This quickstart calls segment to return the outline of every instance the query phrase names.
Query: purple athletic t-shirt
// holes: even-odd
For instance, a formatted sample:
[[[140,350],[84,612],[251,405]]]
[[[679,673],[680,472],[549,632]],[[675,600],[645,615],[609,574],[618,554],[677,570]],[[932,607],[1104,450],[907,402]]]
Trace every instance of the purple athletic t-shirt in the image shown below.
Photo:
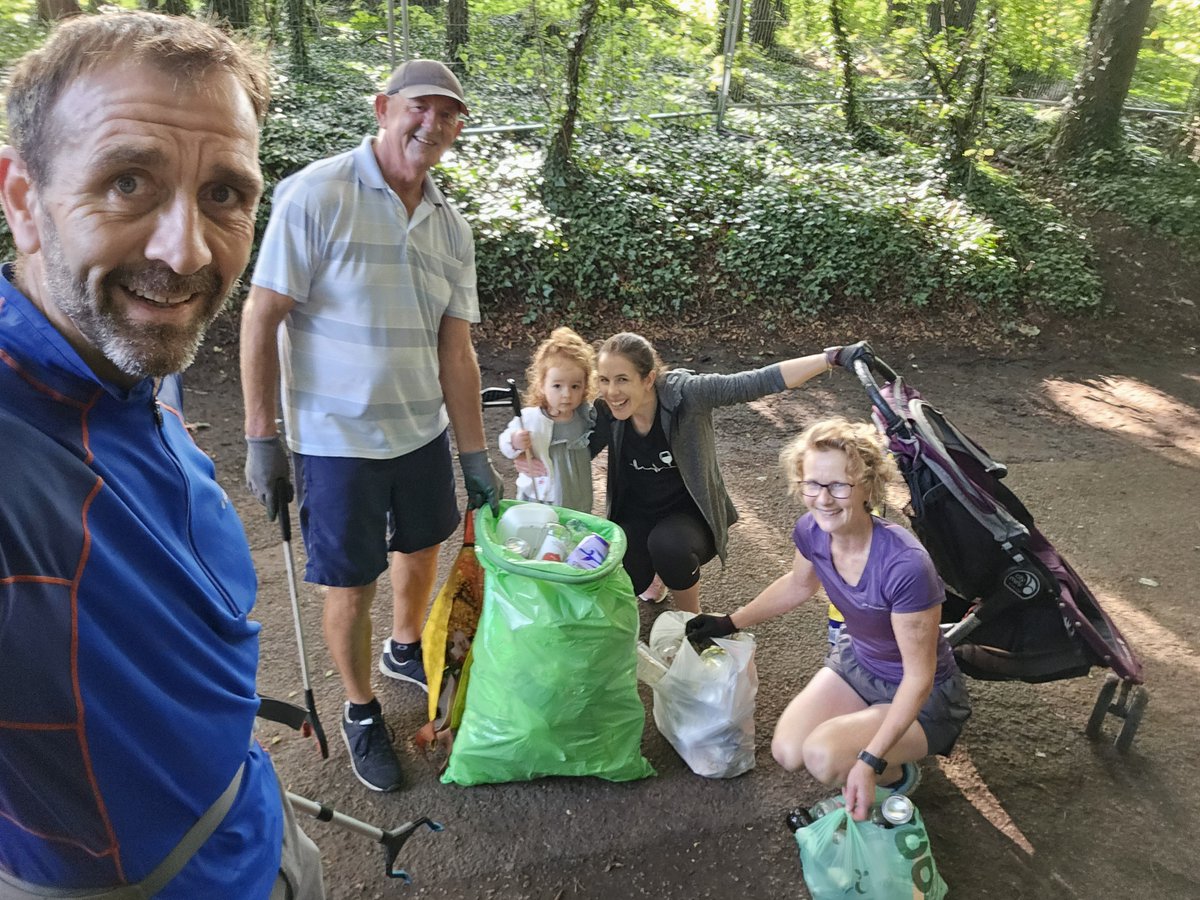
[[[797,520],[793,535],[798,552],[814,565],[817,575],[829,598],[843,615],[857,661],[872,674],[893,683],[901,681],[903,668],[890,617],[892,612],[918,612],[945,602],[945,589],[930,557],[916,537],[902,527],[873,516],[874,531],[866,565],[857,585],[848,585],[838,572],[831,558],[830,535],[821,530],[810,513]],[[939,683],[958,671],[949,643],[939,633],[935,682]]]

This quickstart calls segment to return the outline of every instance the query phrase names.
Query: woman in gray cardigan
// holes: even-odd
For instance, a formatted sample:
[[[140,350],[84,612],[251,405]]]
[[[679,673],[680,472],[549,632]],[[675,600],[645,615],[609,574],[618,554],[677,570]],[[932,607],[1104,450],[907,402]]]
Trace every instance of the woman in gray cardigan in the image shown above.
[[[597,367],[600,397],[596,402],[597,422],[590,442],[593,456],[608,448],[607,517],[624,528],[628,542],[624,564],[639,597],[656,601],[665,595],[659,584],[672,592],[678,609],[699,613],[700,567],[715,556],[726,559],[728,528],[738,519],[717,464],[712,409],[742,403],[798,386],[833,367],[840,347],[741,373],[699,375],[683,369],[666,370],[652,344],[640,335],[627,332],[611,336],[600,348]]]

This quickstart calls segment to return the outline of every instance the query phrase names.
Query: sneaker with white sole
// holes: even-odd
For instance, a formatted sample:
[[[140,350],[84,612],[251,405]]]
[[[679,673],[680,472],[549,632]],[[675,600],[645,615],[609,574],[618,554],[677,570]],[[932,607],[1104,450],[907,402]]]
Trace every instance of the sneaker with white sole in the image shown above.
[[[383,648],[379,663],[379,670],[383,675],[396,680],[408,682],[416,685],[428,693],[427,681],[421,654],[419,646],[414,655],[408,659],[402,660],[397,659],[393,653],[392,642],[390,638],[383,641]]]
[[[644,602],[657,604],[666,599],[668,589],[659,576],[655,574],[654,578],[646,590],[638,595],[638,599]]]
[[[892,785],[885,786],[885,789],[894,794],[900,794],[911,797],[921,782],[921,772],[919,766],[914,762],[901,763],[902,777],[899,781]]]
[[[341,728],[343,739],[350,754],[352,768],[356,776],[366,787],[379,792],[389,792],[397,790],[404,782],[398,758],[392,745],[392,738],[381,714],[357,721],[347,719],[348,703],[343,713]]]

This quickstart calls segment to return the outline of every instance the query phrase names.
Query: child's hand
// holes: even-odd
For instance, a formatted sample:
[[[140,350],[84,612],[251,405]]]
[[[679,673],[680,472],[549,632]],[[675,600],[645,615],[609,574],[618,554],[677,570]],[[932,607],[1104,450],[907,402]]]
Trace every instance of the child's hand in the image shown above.
[[[515,450],[522,451],[528,450],[532,447],[530,432],[527,430],[518,430],[512,434],[512,445]]]
[[[534,478],[547,476],[549,473],[548,469],[543,461],[535,457],[529,460],[524,457],[519,457],[514,461],[514,465],[518,473]]]

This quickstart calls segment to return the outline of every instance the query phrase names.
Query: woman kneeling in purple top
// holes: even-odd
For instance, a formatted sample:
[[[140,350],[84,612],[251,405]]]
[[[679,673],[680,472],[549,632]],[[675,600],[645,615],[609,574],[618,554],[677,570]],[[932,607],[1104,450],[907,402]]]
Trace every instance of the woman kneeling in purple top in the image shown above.
[[[790,772],[805,766],[814,778],[827,785],[844,785],[845,804],[855,819],[864,820],[875,797],[876,784],[908,794],[920,775],[914,762],[928,755],[949,753],[970,713],[965,680],[938,625],[945,589],[927,552],[910,532],[870,513],[883,505],[886,483],[896,477],[895,463],[884,453],[874,428],[834,417],[811,425],[781,453],[781,462],[790,484],[789,493],[801,495],[809,511],[797,521],[792,535],[796,548],[792,570],[769,585],[751,602],[727,616],[700,615],[687,622],[688,636],[695,640],[722,636],[793,610],[823,588],[845,619],[845,626],[822,667],[784,711],[773,734],[772,754]]]

